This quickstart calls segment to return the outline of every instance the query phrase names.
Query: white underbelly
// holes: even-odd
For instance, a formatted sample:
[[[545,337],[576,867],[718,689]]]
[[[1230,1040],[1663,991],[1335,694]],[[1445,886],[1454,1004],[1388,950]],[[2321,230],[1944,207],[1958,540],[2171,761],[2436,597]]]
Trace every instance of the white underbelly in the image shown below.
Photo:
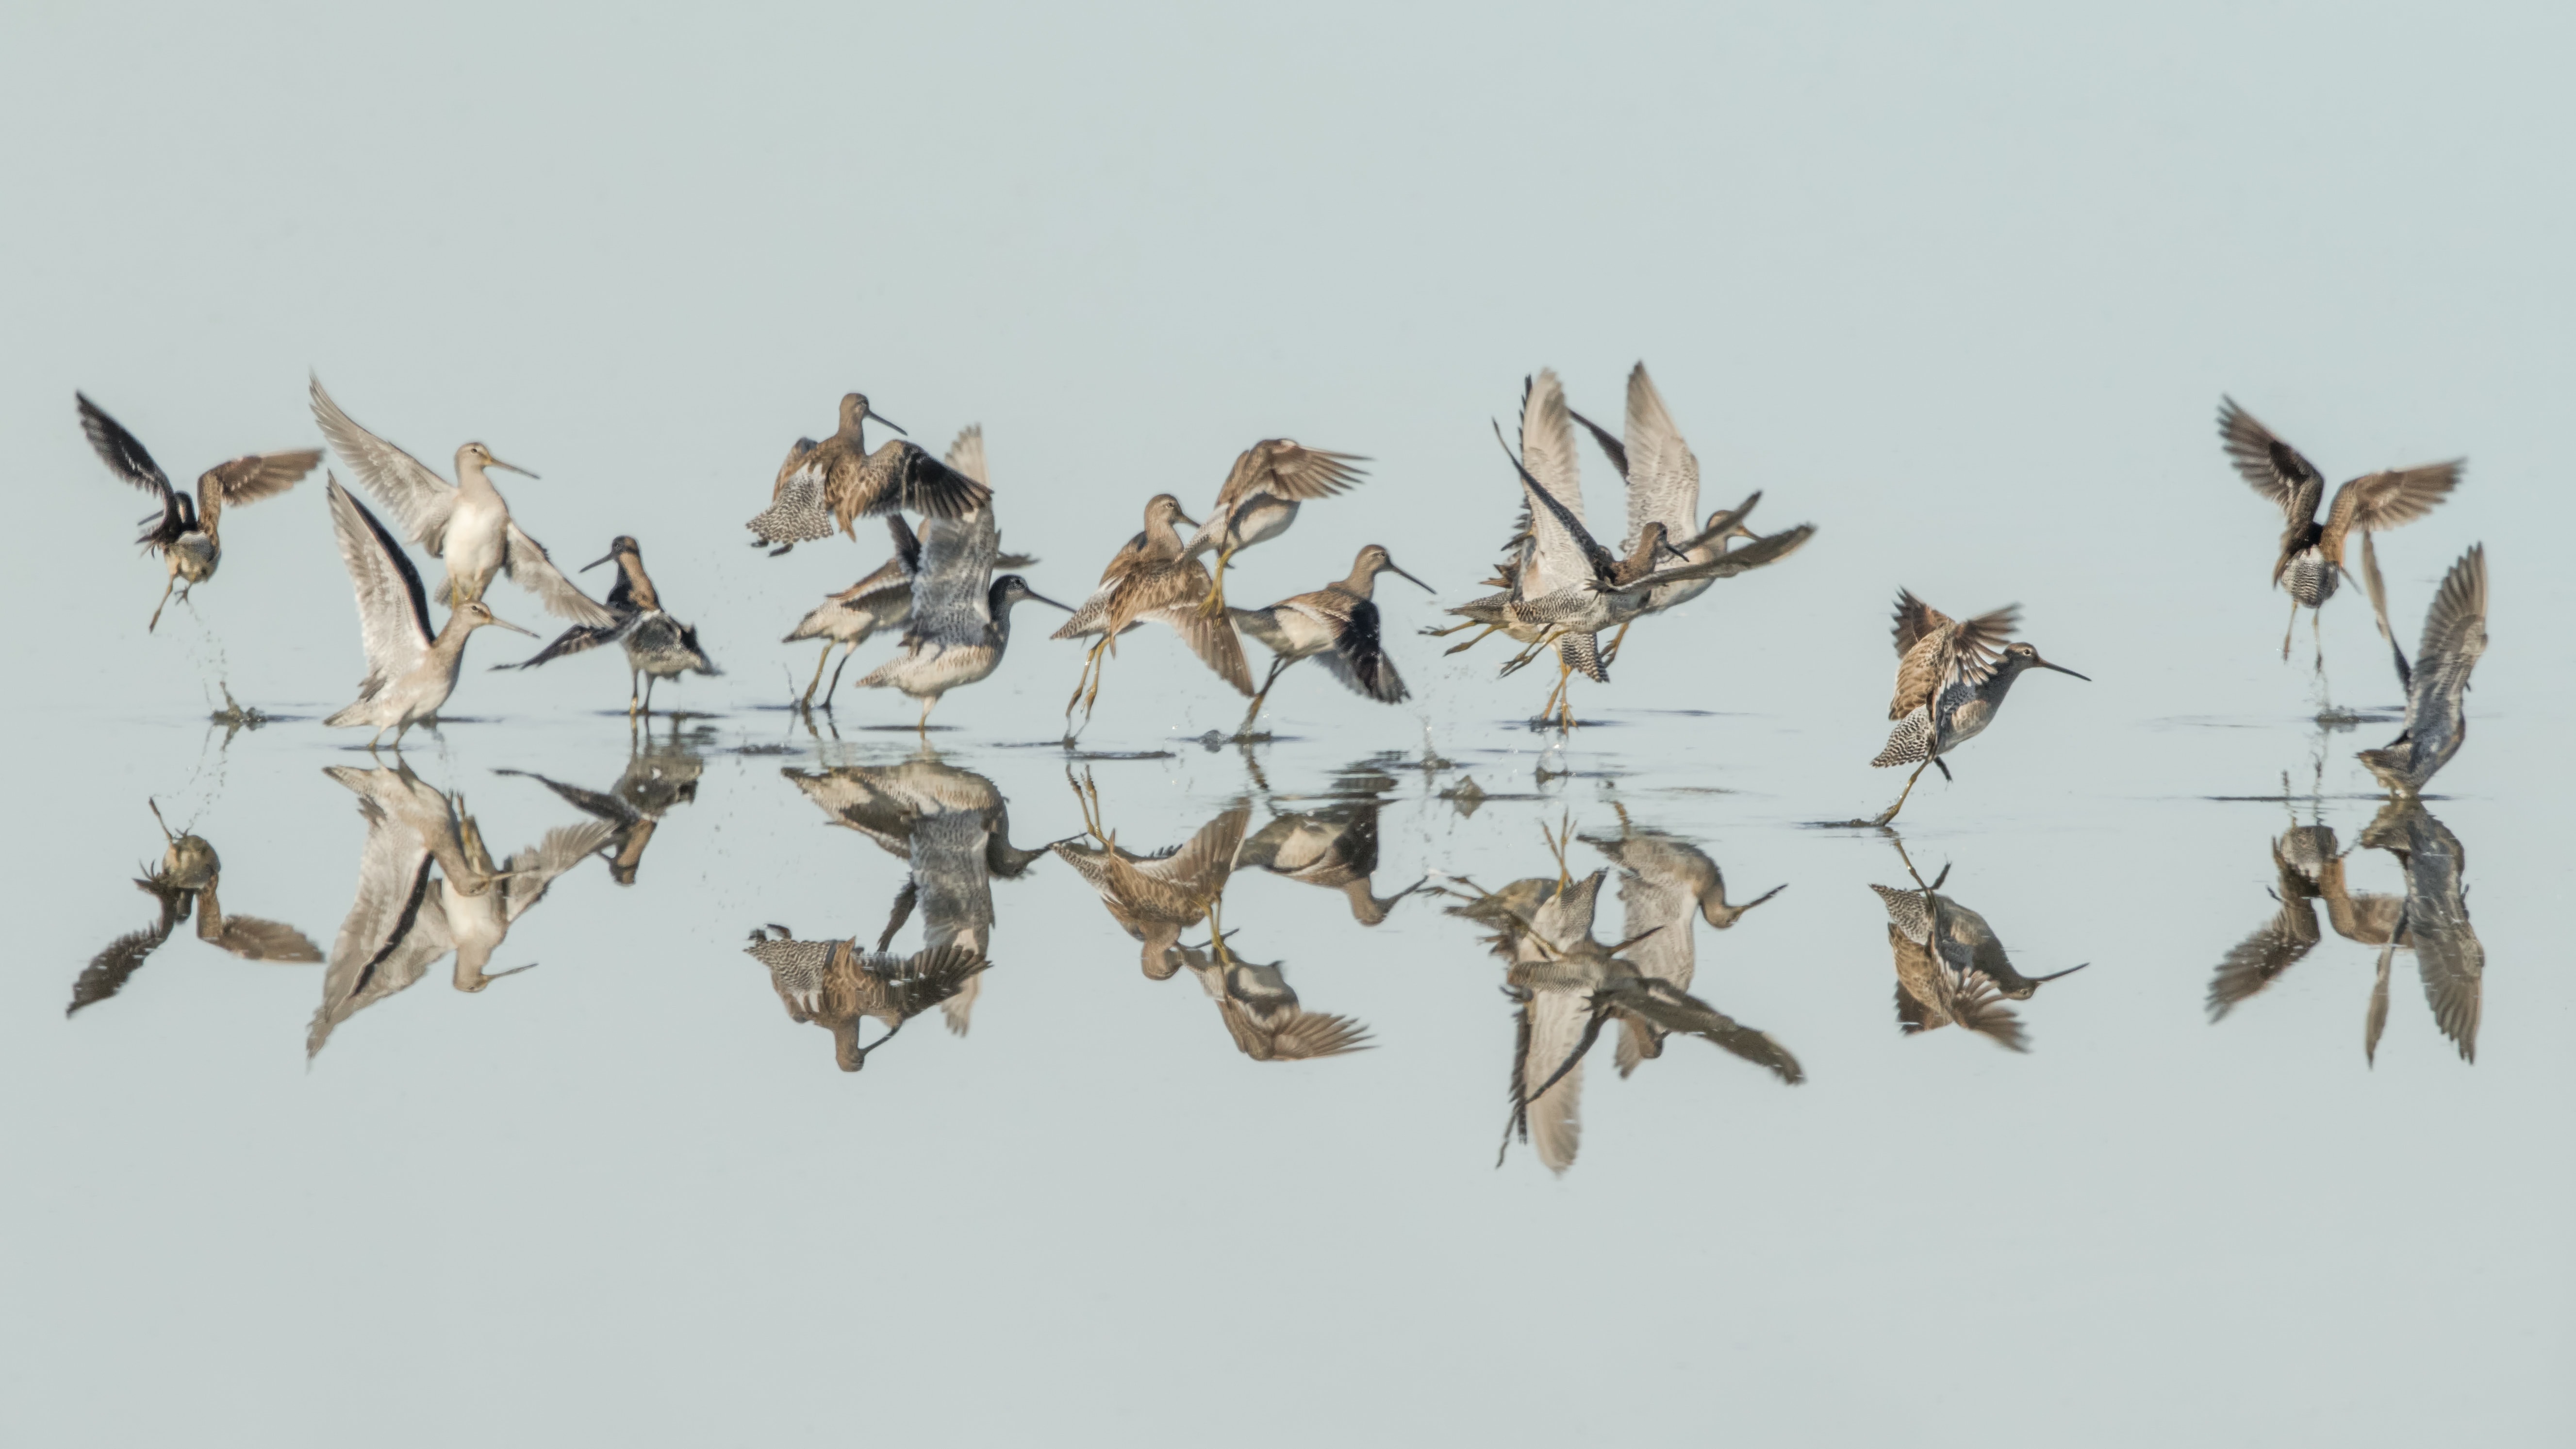
[[[460,498],[450,519],[444,541],[443,559],[450,578],[466,584],[468,597],[479,597],[482,588],[502,569],[506,555],[507,505],[496,498],[490,499]]]

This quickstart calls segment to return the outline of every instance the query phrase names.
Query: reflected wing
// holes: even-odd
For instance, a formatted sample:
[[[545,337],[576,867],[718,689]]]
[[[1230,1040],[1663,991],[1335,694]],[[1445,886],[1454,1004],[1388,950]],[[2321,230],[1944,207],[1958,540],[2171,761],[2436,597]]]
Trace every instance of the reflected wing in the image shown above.
[[[222,918],[221,928],[209,936],[201,920],[200,938],[241,959],[266,962],[311,963],[324,959],[318,947],[298,930],[285,923],[253,917],[235,915]]]
[[[1207,822],[1181,847],[1164,855],[1133,861],[1134,872],[1159,881],[1189,888],[1197,893],[1213,894],[1231,872],[1242,845],[1251,814],[1249,804],[1235,806]]]
[[[444,554],[444,533],[455,506],[457,489],[406,452],[366,430],[341,410],[323,388],[316,376],[311,380],[310,397],[316,420],[325,437],[372,495],[393,514],[406,536],[433,554]]]
[[[2438,505],[2459,482],[2465,468],[2465,459],[2369,474],[2347,482],[2337,492],[2327,528],[2336,534],[2355,527],[2370,531],[2385,531],[2421,517]]]
[[[552,563],[547,551],[512,519],[506,530],[506,566],[512,581],[536,596],[546,612],[578,624],[596,627],[617,623],[616,616],[584,593]]]
[[[508,876],[500,885],[505,894],[505,921],[514,922],[542,898],[552,881],[606,845],[615,836],[619,827],[605,820],[593,819],[549,830],[536,847],[516,852],[508,862]]]
[[[2409,924],[2427,1004],[2444,1036],[2454,1044],[2462,1058],[2473,1063],[2482,1008],[2483,947],[2473,929],[2464,919],[2444,921],[2438,930]]]
[[[1305,1060],[1334,1056],[1371,1048],[1369,1029],[1363,1024],[1347,1016],[1302,1012],[1269,1036],[1267,1060]],[[1235,1013],[1228,1012],[1230,1024]]]
[[[215,532],[221,511],[229,504],[251,504],[287,491],[319,465],[323,454],[318,450],[295,451],[246,455],[222,463],[200,475],[197,485],[200,527],[211,533]]]
[[[2325,482],[2312,463],[2230,399],[2223,397],[2218,419],[2224,453],[2249,485],[2293,519],[2311,517]]]
[[[92,958],[76,979],[66,1017],[116,994],[140,966],[167,940],[178,918],[179,893],[155,889],[148,880],[136,883],[155,896],[160,910],[154,923],[116,938]]]
[[[418,831],[380,804],[374,789],[401,785],[378,779],[395,773],[332,767],[327,773],[361,795],[360,810],[369,827],[360,861],[357,896],[334,941],[325,978],[322,1000],[307,1030],[308,1059],[320,1051],[338,1025],[363,1008],[410,986],[452,945],[442,905],[432,888],[434,874],[428,846]]]
[[[1575,1159],[1581,1140],[1580,1107],[1584,1065],[1571,1060],[1591,1020],[1584,993],[1560,989],[1535,990],[1523,1008],[1530,1036],[1517,1087],[1526,1106],[1531,1141],[1540,1161],[1555,1173],[1563,1173]],[[1527,1099],[1562,1069],[1564,1073],[1535,1102]]]
[[[983,434],[980,424],[970,424],[961,431],[948,449],[944,460],[947,466],[977,483],[989,486]]]
[[[1803,1083],[1803,1070],[1792,1053],[1765,1032],[1744,1025],[1679,988],[1663,982],[1640,980],[1634,989],[1620,992],[1620,1008],[1666,1031],[1697,1036],[1742,1059],[1769,1070],[1787,1085]]]
[[[1692,538],[1698,526],[1699,466],[1642,362],[1637,363],[1629,376],[1624,440],[1627,459],[1627,530],[1620,549],[1632,552],[1646,522],[1661,522],[1672,540]]]
[[[326,493],[340,551],[353,585],[369,673],[361,688],[362,696],[371,696],[385,681],[402,676],[423,663],[434,636],[429,623],[426,594],[416,569],[392,534],[334,478],[326,482]]]
[[[2221,1020],[2237,1005],[2260,992],[2309,953],[2321,938],[2313,903],[2301,896],[2285,896],[2277,915],[2227,953],[2213,975],[2206,997],[2206,1011],[2213,1022]]]

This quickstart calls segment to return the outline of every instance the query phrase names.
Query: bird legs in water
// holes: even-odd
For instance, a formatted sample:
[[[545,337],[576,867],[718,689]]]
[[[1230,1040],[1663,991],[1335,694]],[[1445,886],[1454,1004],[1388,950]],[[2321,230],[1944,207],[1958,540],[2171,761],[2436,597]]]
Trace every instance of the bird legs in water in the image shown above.
[[[1083,711],[1083,721],[1087,724],[1097,697],[1106,655],[1113,652],[1114,634],[1106,634],[1089,650],[1083,670],[1067,706],[1066,715],[1068,729],[1067,742],[1071,741],[1074,728],[1071,716],[1078,705]]]
[[[927,721],[932,710],[941,697],[938,693],[924,697],[920,716],[915,727],[917,735],[926,736]]]
[[[1622,622],[1608,649],[1601,654],[1599,662],[1605,671],[1616,659],[1629,629],[1634,619]]]
[[[1908,778],[1906,785],[1897,800],[1871,823],[1876,826],[1883,827],[1891,823],[1908,799],[1912,789],[1925,768],[1934,762],[1932,758],[1927,758]]]
[[[1292,656],[1276,656],[1261,687],[1254,697],[1234,737],[1239,740],[1253,738],[1251,733],[1267,695],[1284,669],[1296,661]]]
[[[1572,717],[1570,702],[1570,683],[1572,665],[1560,659],[1560,678],[1555,689],[1542,709],[1532,720],[1534,726],[1543,726],[1554,712],[1561,729],[1571,729],[1579,723]]]
[[[826,640],[814,676],[799,701],[800,707],[810,709],[818,688],[822,684],[824,664],[829,662],[835,641]],[[824,707],[829,711],[837,691],[841,670],[837,668],[833,670],[831,687],[823,691]],[[847,660],[855,649],[857,640],[844,645],[841,663],[845,668]]]

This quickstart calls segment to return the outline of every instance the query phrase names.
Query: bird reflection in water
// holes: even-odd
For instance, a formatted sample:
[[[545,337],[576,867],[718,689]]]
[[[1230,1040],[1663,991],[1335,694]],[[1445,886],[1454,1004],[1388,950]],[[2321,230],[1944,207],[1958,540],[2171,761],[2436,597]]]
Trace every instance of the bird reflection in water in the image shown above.
[[[769,969],[773,985],[793,1021],[821,1024],[833,1035],[836,1061],[844,1072],[861,1071],[867,1056],[890,1041],[908,1020],[953,999],[989,965],[981,952],[957,945],[929,948],[909,956],[859,950],[855,938],[831,941],[795,939],[788,927],[775,924],[753,931],[747,952]],[[876,1042],[862,1046],[859,1040],[862,1021],[874,1019],[886,1028]]]
[[[1927,886],[1898,842],[1898,850],[1916,884],[1912,890],[1872,884],[1888,915],[1887,933],[1897,976],[1895,1002],[1901,1033],[1910,1036],[1955,1025],[2016,1052],[2028,1051],[2026,1028],[2007,1002],[2031,999],[2040,985],[2083,969],[2086,963],[2037,977],[2024,976],[2011,965],[2006,949],[1984,917],[1938,891],[1950,872],[1946,869]]]
[[[551,830],[534,846],[515,852],[505,864],[493,861],[473,816],[461,813],[461,800],[425,783],[403,762],[389,768],[328,767],[325,773],[357,795],[368,833],[360,857],[357,895],[332,947],[320,1004],[307,1030],[307,1058],[317,1055],[338,1027],[365,1008],[411,987],[442,957],[455,953],[454,987],[474,994],[534,963],[495,973],[486,969],[516,922],[544,896],[551,882],[607,843],[615,828],[597,819]]]
[[[1372,767],[1354,767],[1338,776],[1331,794],[1339,798],[1312,811],[1280,813],[1244,841],[1236,865],[1342,893],[1356,922],[1367,928],[1381,924],[1396,904],[1425,886],[1426,877],[1383,899],[1374,894],[1373,877],[1379,858],[1379,815],[1384,795],[1395,788],[1397,781]]]
[[[1723,875],[1713,860],[1691,842],[1655,829],[1635,826],[1623,804],[1615,806],[1621,826],[1620,835],[1581,837],[1611,860],[1620,873],[1619,894],[1624,913],[1623,932],[1634,944],[1628,954],[1642,974],[1687,992],[1696,972],[1696,944],[1691,918],[1695,911],[1715,930],[1729,930],[1747,913],[1778,895],[1786,886],[1777,886],[1742,904],[1729,903]],[[1666,1032],[1643,1016],[1623,1016],[1615,1060],[1620,1076],[1627,1077],[1641,1060],[1660,1056]]]
[[[1515,1136],[1532,1144],[1542,1164],[1560,1174],[1573,1163],[1579,1147],[1583,1060],[1610,1017],[1638,1024],[1641,1049],[1645,1030],[1698,1036],[1794,1085],[1804,1081],[1803,1069],[1789,1051],[1765,1032],[1742,1025],[1665,977],[1653,975],[1628,954],[1645,940],[1689,924],[1649,926],[1647,934],[1604,946],[1591,935],[1605,870],[1572,880],[1562,860],[1571,825],[1548,839],[1560,865],[1556,876],[1525,878],[1488,893],[1462,879],[1450,893],[1469,897],[1449,912],[1490,928],[1489,947],[1506,965],[1506,994],[1518,1004],[1504,1151]]]
[[[1147,855],[1120,848],[1113,832],[1103,828],[1096,787],[1087,776],[1073,786],[1084,817],[1085,835],[1048,846],[1090,884],[1119,926],[1142,945],[1140,963],[1146,977],[1167,980],[1181,968],[1182,956],[1174,950],[1186,928],[1208,922],[1213,943],[1222,939],[1220,899],[1245,841],[1252,807],[1240,800],[1201,827],[1187,842]]]
[[[1197,947],[1173,946],[1170,959],[1189,970],[1216,1005],[1235,1047],[1254,1061],[1307,1060],[1341,1055],[1370,1048],[1368,1027],[1351,1017],[1307,1011],[1284,977],[1284,961],[1265,964],[1244,961],[1232,955],[1230,933]]]
[[[2483,949],[2468,919],[2463,882],[2464,853],[2456,837],[2413,798],[2391,801],[2361,833],[2360,847],[2389,851],[2405,875],[2404,895],[2353,891],[2347,883],[2347,858],[2334,830],[2321,824],[2294,826],[2273,842],[2275,915],[2224,957],[2211,980],[2206,1003],[2213,1024],[2265,989],[2310,953],[2323,939],[2315,907],[2324,902],[2327,922],[2342,939],[2378,950],[2375,978],[2364,1016],[2365,1063],[2372,1064],[2389,1014],[2389,987],[2394,955],[2400,949],[2412,951],[2436,1025],[2466,1059],[2473,1062],[2482,1001]]]
[[[957,946],[982,959],[988,951],[995,914],[991,890],[993,879],[1016,880],[1047,853],[1045,847],[1025,848],[1011,844],[1007,803],[991,778],[946,763],[928,750],[892,766],[844,767],[815,771],[791,768],[781,772],[838,825],[858,832],[907,865],[907,875],[875,947],[883,953],[917,908],[922,917],[925,951]],[[965,1035],[984,978],[970,972],[938,1003],[951,1033]]]
[[[192,832],[171,833],[155,802],[146,801],[166,840],[162,865],[148,870],[133,883],[156,902],[156,918],[151,924],[119,937],[96,955],[77,978],[67,1016],[116,994],[183,920],[195,915],[197,939],[243,960],[310,964],[323,959],[315,944],[288,924],[247,916],[225,914],[218,897],[222,863],[212,844]]]
[[[657,739],[647,730],[640,736],[630,734],[630,754],[622,776],[608,792],[595,791],[530,772],[504,769],[495,772],[537,780],[573,806],[613,827],[599,848],[607,855],[612,878],[623,887],[635,884],[642,857],[664,816],[678,805],[693,802],[705,763],[698,747],[710,737],[704,730],[684,739],[675,720],[669,737]]]

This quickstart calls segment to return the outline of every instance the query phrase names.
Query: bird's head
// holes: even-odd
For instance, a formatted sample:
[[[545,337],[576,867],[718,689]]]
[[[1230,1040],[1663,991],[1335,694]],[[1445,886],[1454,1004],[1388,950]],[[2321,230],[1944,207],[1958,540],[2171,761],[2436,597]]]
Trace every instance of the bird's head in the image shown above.
[[[2017,671],[2031,667],[2044,668],[2089,681],[2089,677],[2044,659],[2034,646],[2025,641],[2016,641],[2004,647],[2003,653],[2005,666]]]
[[[456,607],[452,618],[456,625],[468,631],[489,625],[500,627],[536,638],[535,632],[500,619],[481,600],[471,600]]]
[[[843,433],[855,437],[863,423],[870,420],[878,422],[900,434],[908,435],[907,430],[874,411],[867,396],[862,393],[852,392],[843,397],[840,408],[840,426]]]
[[[991,588],[991,603],[996,614],[1018,603],[1028,601],[1043,603],[1072,613],[1071,606],[1038,593],[1028,583],[1022,575],[1012,573],[1002,575],[993,580]]]
[[[480,471],[495,468],[533,478],[540,476],[520,466],[499,459],[480,441],[470,441],[461,446],[456,453],[457,468],[460,474],[469,470]]]

